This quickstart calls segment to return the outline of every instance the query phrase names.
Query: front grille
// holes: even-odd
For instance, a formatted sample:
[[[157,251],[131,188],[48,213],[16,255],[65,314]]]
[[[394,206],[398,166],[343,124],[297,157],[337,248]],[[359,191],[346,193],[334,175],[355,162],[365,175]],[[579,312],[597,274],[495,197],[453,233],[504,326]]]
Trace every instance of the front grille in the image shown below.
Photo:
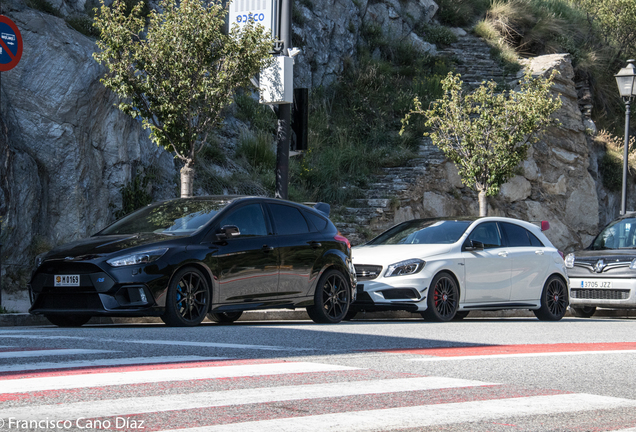
[[[393,289],[385,290],[381,291],[385,299],[389,300],[400,299],[407,299],[416,300],[420,298],[418,291],[412,288],[403,288],[399,289]]]
[[[629,290],[615,289],[610,290],[600,289],[571,289],[571,297],[578,299],[608,300],[623,300],[629,298]]]
[[[359,281],[370,280],[376,279],[380,274],[382,270],[382,266],[374,265],[354,265],[356,273],[357,278]]]
[[[103,309],[103,306],[98,294],[94,293],[41,293],[38,297],[32,309],[51,309],[74,310],[88,310]]]

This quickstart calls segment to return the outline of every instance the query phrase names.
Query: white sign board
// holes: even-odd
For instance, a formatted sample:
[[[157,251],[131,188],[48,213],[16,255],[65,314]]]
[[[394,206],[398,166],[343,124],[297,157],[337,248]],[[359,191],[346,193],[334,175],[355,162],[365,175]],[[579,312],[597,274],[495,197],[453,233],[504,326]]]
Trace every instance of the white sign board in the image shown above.
[[[269,31],[273,37],[276,37],[277,31],[278,12],[277,8],[278,4],[278,0],[233,0],[230,5],[228,17],[230,28],[236,23],[239,27],[251,21],[263,25]]]
[[[289,104],[293,103],[293,58],[286,56],[276,56],[271,66],[262,70],[259,77],[260,99],[260,104]]]

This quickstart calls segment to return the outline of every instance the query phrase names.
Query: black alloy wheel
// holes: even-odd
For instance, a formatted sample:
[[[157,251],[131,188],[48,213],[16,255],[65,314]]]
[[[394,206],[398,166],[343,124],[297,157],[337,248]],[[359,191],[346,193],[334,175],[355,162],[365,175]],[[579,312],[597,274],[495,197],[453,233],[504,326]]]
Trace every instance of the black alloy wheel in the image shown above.
[[[314,305],[307,307],[307,313],[314,322],[319,323],[337,323],[343,320],[348,312],[351,299],[350,294],[350,285],[340,271],[334,269],[325,271],[318,282],[314,296]]]
[[[592,317],[595,313],[596,311],[596,307],[591,306],[577,307],[570,306],[570,311],[573,316],[581,318],[588,318]]]
[[[91,315],[45,315],[46,318],[53,324],[59,327],[79,327],[87,323],[91,319]]]
[[[539,309],[533,311],[535,315],[539,320],[548,321],[557,321],[562,319],[566,312],[569,303],[567,287],[562,278],[556,275],[551,275],[545,283],[541,296],[541,305]]]
[[[240,311],[236,312],[211,312],[206,315],[212,321],[217,323],[226,324],[230,324],[236,321],[241,317],[243,313],[244,312]]]
[[[448,272],[440,272],[434,278],[429,289],[427,301],[427,309],[421,313],[424,319],[431,321],[445,322],[450,321],[454,318],[457,312],[459,300],[459,291],[455,280]]]
[[[164,314],[160,317],[167,326],[181,327],[195,326],[201,323],[205,317],[209,309],[210,297],[210,293],[207,281],[203,274],[198,270],[192,267],[188,267],[180,270],[174,275],[168,289],[166,303],[166,308]]]

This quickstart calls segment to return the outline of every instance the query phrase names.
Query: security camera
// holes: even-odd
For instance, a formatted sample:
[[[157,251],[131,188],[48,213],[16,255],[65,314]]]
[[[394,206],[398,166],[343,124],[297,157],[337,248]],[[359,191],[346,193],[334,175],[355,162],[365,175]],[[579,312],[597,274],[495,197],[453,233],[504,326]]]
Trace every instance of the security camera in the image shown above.
[[[293,47],[289,49],[288,50],[289,57],[293,57],[292,58],[299,54],[301,51],[301,49]]]

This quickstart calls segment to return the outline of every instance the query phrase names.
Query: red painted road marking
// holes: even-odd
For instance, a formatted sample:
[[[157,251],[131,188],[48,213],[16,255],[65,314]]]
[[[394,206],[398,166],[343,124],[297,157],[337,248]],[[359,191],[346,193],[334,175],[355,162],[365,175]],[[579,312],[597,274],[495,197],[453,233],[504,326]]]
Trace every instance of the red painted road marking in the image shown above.
[[[471,346],[439,348],[399,349],[379,350],[374,351],[407,354],[413,354],[443,357],[479,356],[498,355],[528,354],[545,353],[579,352],[586,351],[607,351],[636,350],[636,342],[617,342],[613,343],[579,343],[545,344],[509,345],[493,345]]]

